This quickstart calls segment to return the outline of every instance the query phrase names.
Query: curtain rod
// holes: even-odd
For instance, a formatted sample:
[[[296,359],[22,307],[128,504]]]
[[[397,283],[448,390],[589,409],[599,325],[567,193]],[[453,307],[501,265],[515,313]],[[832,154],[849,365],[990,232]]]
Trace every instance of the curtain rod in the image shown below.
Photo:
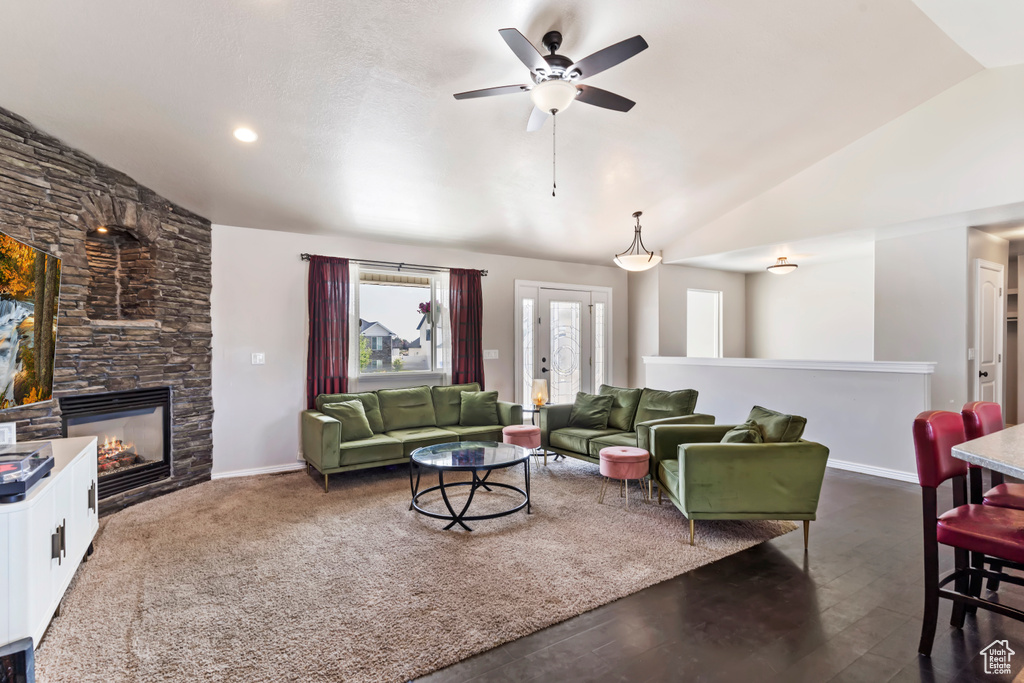
[[[352,262],[359,264],[390,267],[393,267],[400,271],[404,268],[412,268],[423,271],[436,272],[450,271],[452,268],[398,262],[374,260],[356,259],[348,259]],[[307,253],[300,253],[300,259],[304,261],[309,261],[311,255]],[[488,276],[488,270],[480,270],[482,276]]]

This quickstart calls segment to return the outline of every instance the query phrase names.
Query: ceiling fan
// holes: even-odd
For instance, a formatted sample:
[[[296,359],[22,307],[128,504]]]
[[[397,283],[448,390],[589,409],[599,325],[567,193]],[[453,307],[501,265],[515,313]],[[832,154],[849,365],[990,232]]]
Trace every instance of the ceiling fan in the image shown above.
[[[530,69],[533,84],[501,86],[459,93],[453,96],[458,100],[525,92],[530,92],[534,107],[527,124],[527,131],[538,131],[550,115],[563,111],[575,100],[611,110],[627,112],[635,105],[634,101],[602,89],[577,83],[627,60],[648,47],[647,42],[638,35],[600,50],[576,62],[557,53],[563,39],[559,31],[549,31],[542,39],[543,44],[551,53],[543,56],[516,28],[505,28],[498,31],[515,55]]]

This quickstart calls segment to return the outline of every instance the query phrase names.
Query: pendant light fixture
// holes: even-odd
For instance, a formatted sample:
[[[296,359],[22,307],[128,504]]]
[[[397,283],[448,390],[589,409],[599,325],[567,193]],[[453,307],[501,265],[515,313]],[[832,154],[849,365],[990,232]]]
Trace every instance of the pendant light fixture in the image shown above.
[[[796,270],[798,266],[797,264],[789,263],[786,257],[779,257],[775,264],[767,267],[767,271],[773,274],[782,275],[787,274]]]
[[[636,221],[633,241],[627,250],[613,257],[614,263],[625,270],[635,272],[644,271],[654,267],[661,262],[662,257],[647,249],[642,241],[640,219],[642,212],[638,211],[632,214]]]

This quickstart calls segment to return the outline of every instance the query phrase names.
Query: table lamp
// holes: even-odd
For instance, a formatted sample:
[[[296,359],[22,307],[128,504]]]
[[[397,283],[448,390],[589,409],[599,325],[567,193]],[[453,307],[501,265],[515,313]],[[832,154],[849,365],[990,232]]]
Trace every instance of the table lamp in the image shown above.
[[[534,379],[531,392],[533,404],[538,407],[547,403],[549,399],[547,381],[544,379]]]

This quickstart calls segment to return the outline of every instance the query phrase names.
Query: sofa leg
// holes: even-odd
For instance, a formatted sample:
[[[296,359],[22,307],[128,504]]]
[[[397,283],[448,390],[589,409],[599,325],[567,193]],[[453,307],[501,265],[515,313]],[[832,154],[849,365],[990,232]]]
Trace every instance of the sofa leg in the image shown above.
[[[324,489],[325,493],[328,493],[329,491],[328,475],[324,473]]]
[[[808,548],[809,534],[809,528],[810,520],[803,520],[804,547],[806,552]]]
[[[689,520],[690,532],[690,545],[692,546],[694,545],[695,529],[695,520]]]

